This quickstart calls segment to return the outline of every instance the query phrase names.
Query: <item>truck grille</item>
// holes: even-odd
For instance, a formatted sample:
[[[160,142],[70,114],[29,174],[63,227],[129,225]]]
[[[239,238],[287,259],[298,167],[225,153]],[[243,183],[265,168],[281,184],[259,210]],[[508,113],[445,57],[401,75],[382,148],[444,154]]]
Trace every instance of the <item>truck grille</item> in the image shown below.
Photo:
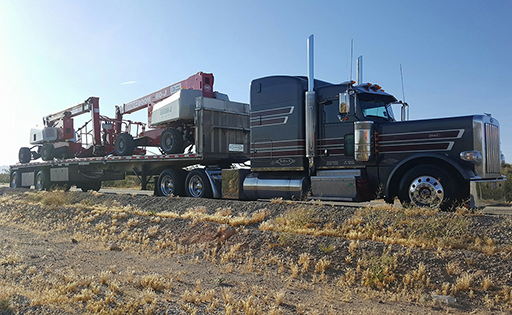
[[[500,155],[499,127],[498,126],[486,123],[485,126],[485,148],[486,174],[500,174],[501,170]]]

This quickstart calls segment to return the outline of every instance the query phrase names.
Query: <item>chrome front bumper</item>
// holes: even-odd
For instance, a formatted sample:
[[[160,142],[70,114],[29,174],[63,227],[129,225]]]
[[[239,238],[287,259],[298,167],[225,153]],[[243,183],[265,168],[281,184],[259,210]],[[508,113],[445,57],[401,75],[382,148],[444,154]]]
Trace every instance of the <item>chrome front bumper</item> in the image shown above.
[[[470,207],[475,208],[482,207],[504,203],[506,194],[505,187],[506,180],[504,177],[503,179],[487,180],[476,180],[470,182]]]

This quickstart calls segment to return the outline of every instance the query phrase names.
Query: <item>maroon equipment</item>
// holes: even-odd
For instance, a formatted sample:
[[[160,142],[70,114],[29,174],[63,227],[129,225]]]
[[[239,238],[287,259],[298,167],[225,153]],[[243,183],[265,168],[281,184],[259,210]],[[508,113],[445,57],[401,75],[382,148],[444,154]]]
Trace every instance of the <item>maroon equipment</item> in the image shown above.
[[[74,157],[84,157],[103,156],[113,152],[116,135],[113,126],[119,126],[126,125],[126,130],[133,124],[137,125],[137,131],[140,127],[144,130],[145,124],[134,122],[115,119],[100,115],[99,108],[99,98],[95,97],[90,97],[83,102],[61,111],[47,116],[43,118],[44,129],[32,129],[30,133],[30,142],[33,146],[31,148],[25,147],[20,148],[19,153],[19,161],[22,163],[27,163],[40,157],[45,161],[52,161],[54,158],[63,159]],[[74,126],[74,117],[81,115],[88,112],[91,112],[91,119],[75,131]],[[137,154],[145,154],[145,150],[138,150]]]
[[[193,90],[200,91],[203,97],[215,98],[216,93],[213,92],[214,75],[210,73],[199,72],[186,79],[120,106],[116,106],[116,118],[119,122],[123,119],[123,115],[132,113],[142,109],[148,108],[148,125],[154,129],[144,131],[135,138],[130,134],[120,130],[120,125],[116,124],[114,128],[115,133],[119,135],[116,139],[115,148],[116,155],[124,156],[133,155],[136,147],[141,146],[158,146],[162,154],[182,153],[185,147],[194,143],[194,122],[190,119],[176,119],[173,121],[168,121],[154,120],[154,106],[183,90]]]

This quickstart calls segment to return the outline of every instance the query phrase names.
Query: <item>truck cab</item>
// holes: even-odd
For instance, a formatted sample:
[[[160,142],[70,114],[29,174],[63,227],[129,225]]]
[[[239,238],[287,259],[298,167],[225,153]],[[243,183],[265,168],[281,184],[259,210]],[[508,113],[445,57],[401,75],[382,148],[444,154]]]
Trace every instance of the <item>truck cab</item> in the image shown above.
[[[251,84],[251,166],[252,172],[244,182],[244,191],[250,198],[307,198],[327,200],[360,201],[382,198],[391,203],[397,197],[403,204],[425,207],[437,207],[448,210],[462,204],[478,207],[503,199],[504,180],[500,173],[499,124],[496,119],[483,115],[409,121],[397,121],[391,106],[398,101],[393,95],[387,93],[378,85],[368,83],[357,85],[352,81],[336,84],[314,79],[314,105],[307,105],[308,78],[299,76],[273,76],[254,80]],[[308,123],[313,125],[311,135],[306,131]],[[308,138],[313,153],[308,155]],[[306,117],[312,106],[312,120]]]

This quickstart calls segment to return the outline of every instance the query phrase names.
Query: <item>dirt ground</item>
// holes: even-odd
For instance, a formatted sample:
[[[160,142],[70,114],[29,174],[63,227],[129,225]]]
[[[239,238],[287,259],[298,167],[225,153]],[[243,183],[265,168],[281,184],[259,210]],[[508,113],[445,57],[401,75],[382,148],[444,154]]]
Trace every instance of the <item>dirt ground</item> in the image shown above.
[[[22,189],[0,188],[0,314],[337,314],[510,314],[512,310],[512,221],[509,216],[487,215],[462,210],[455,213],[441,213],[431,210],[415,211],[328,206],[319,203],[306,205],[279,200],[268,202],[247,202],[231,200],[214,200],[74,192],[38,192]]]

